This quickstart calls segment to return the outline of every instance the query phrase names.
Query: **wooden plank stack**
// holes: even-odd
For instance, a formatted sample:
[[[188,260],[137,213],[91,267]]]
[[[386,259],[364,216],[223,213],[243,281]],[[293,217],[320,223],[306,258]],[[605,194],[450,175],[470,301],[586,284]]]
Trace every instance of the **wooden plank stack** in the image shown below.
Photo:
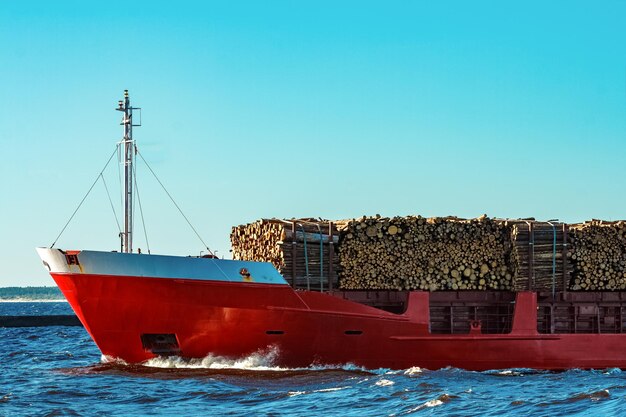
[[[574,268],[571,289],[591,291],[622,290],[626,289],[626,221],[610,222],[594,220],[582,224],[570,225],[570,239],[572,246],[568,254]]]
[[[334,248],[338,242],[339,235],[335,224],[326,220],[304,219],[283,220],[279,219],[262,219],[252,223],[233,227],[230,235],[233,259],[250,261],[271,262],[285,278],[290,283],[297,288],[328,288],[330,278],[336,288],[337,280],[338,261]]]
[[[533,219],[526,220],[507,220],[506,224],[511,225],[511,238],[513,243],[511,256],[514,273],[513,289],[517,291],[524,290],[553,291],[559,291],[563,289],[564,269],[566,270],[566,281],[569,282],[569,270],[568,263],[563,261],[566,253],[567,243],[564,239],[564,224],[557,221],[551,222],[538,222]]]
[[[511,244],[509,226],[500,221],[496,221],[485,216],[475,219],[467,220],[454,217],[438,218],[424,218],[420,216],[395,217],[390,218],[375,216],[353,220],[342,226],[339,248],[341,273],[340,288],[345,289],[384,289],[407,290],[512,290],[514,272],[510,260]]]

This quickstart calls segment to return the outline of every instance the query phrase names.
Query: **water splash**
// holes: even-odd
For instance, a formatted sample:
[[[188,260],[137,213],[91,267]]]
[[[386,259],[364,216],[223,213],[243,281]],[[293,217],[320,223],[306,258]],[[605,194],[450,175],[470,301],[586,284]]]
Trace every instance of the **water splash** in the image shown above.
[[[430,408],[440,406],[454,399],[459,397],[458,396],[446,394],[443,394],[438,397],[434,399],[428,401],[401,414],[411,414],[426,408]]]
[[[438,406],[443,404],[443,401],[442,401],[438,399],[436,399],[428,401],[422,405],[424,406],[422,407],[421,408],[432,407]],[[419,410],[420,408],[420,407],[419,407],[414,410]]]
[[[603,371],[603,374],[608,375],[617,375],[622,373],[622,370],[619,368],[608,368]]]
[[[291,397],[308,394],[319,393],[324,393],[340,391],[346,389],[350,388],[350,386],[342,386],[338,387],[335,387],[318,389],[314,390],[306,391],[289,391],[287,396]]]
[[[530,375],[545,374],[553,373],[553,371],[545,370],[541,370],[529,368],[511,368],[507,369],[498,369],[479,372],[486,375],[502,377],[522,377]]]
[[[274,364],[279,354],[278,348],[273,346],[263,350],[260,350],[242,358],[231,358],[210,354],[203,358],[182,358],[177,356],[152,358],[142,364],[143,366],[155,368],[180,369],[234,369],[245,370],[268,371],[284,371],[289,369],[276,366]]]
[[[377,386],[385,387],[386,386],[391,386],[395,384],[393,381],[386,379],[382,379],[378,381],[374,384]]]
[[[102,364],[107,364],[124,366],[128,366],[128,363],[122,359],[107,355],[101,355],[101,359],[100,360]]]
[[[267,348],[259,350],[247,356],[239,358],[228,357],[210,354],[202,358],[188,358],[176,356],[160,356],[150,359],[139,364],[130,364],[122,359],[106,355],[101,355],[101,364],[107,369],[112,366],[115,370],[125,369],[137,372],[153,369],[191,371],[207,370],[240,371],[264,371],[289,373],[314,372],[331,372],[336,371],[370,375],[374,374],[381,375],[400,372],[383,368],[372,370],[349,363],[345,364],[339,364],[311,365],[307,367],[284,367],[276,365],[280,353],[277,346],[268,346]],[[91,370],[101,371],[100,367],[87,367]]]
[[[412,375],[419,374],[423,372],[423,369],[419,367],[414,366],[405,370],[404,373],[406,375]]]
[[[345,387],[338,387],[326,388],[314,390],[311,392],[332,392],[339,391],[350,387],[346,386],[343,386]]]

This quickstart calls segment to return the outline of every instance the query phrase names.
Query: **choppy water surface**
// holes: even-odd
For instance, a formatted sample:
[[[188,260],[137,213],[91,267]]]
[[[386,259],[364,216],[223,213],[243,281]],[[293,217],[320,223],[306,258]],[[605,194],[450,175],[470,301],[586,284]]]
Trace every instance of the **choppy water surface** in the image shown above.
[[[0,315],[11,316],[45,315],[63,315],[74,314],[68,302],[51,301],[53,302],[0,302]]]
[[[0,415],[244,415],[377,415],[400,416],[412,414],[465,415],[582,415],[590,412],[596,415],[626,415],[626,373],[616,369],[599,371],[535,372],[528,370],[504,370],[484,372],[469,372],[457,369],[431,371],[414,368],[403,370],[366,370],[347,365],[339,368],[285,369],[274,367],[271,362],[274,352],[261,353],[237,360],[209,356],[201,360],[157,359],[140,366],[105,361],[83,328],[75,327],[50,327],[46,328],[0,328]],[[3,302],[2,314],[17,314],[17,310],[29,309],[22,303],[13,310]],[[52,302],[32,307],[40,310],[60,308]]]

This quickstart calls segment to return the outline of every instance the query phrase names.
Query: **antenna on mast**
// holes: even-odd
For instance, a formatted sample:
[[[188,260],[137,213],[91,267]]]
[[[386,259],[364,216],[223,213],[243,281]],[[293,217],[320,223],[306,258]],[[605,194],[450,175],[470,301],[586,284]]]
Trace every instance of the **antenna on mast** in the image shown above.
[[[120,234],[121,240],[122,252],[129,253],[133,252],[132,242],[133,234],[133,167],[136,151],[135,143],[132,137],[132,127],[137,126],[141,126],[141,122],[138,124],[133,124],[132,119],[132,114],[133,110],[140,110],[141,117],[141,108],[131,108],[128,90],[124,90],[124,99],[118,101],[118,106],[115,110],[123,112],[121,123],[123,127],[124,136],[120,143],[123,147],[124,181],[124,231]]]

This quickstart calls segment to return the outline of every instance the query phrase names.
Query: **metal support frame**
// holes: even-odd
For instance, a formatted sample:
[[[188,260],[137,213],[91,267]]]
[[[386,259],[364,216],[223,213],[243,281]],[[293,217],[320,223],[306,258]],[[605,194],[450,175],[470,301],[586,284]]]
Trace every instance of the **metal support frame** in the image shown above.
[[[329,221],[329,246],[328,244],[329,250],[329,257],[328,278],[329,282],[328,283],[328,287],[329,291],[333,291],[334,286],[333,269],[334,252],[333,231],[333,223]]]
[[[563,244],[562,248],[563,278],[563,294],[567,293],[569,284],[568,273],[568,264],[567,260],[568,246],[568,225],[564,223],[563,226]]]
[[[534,225],[532,221],[528,223],[529,235],[529,269],[528,284],[527,288],[529,291],[533,289],[534,283]]]
[[[292,288],[296,289],[296,257],[297,253],[296,232],[296,221],[294,220],[290,223],[292,223],[292,263]]]

